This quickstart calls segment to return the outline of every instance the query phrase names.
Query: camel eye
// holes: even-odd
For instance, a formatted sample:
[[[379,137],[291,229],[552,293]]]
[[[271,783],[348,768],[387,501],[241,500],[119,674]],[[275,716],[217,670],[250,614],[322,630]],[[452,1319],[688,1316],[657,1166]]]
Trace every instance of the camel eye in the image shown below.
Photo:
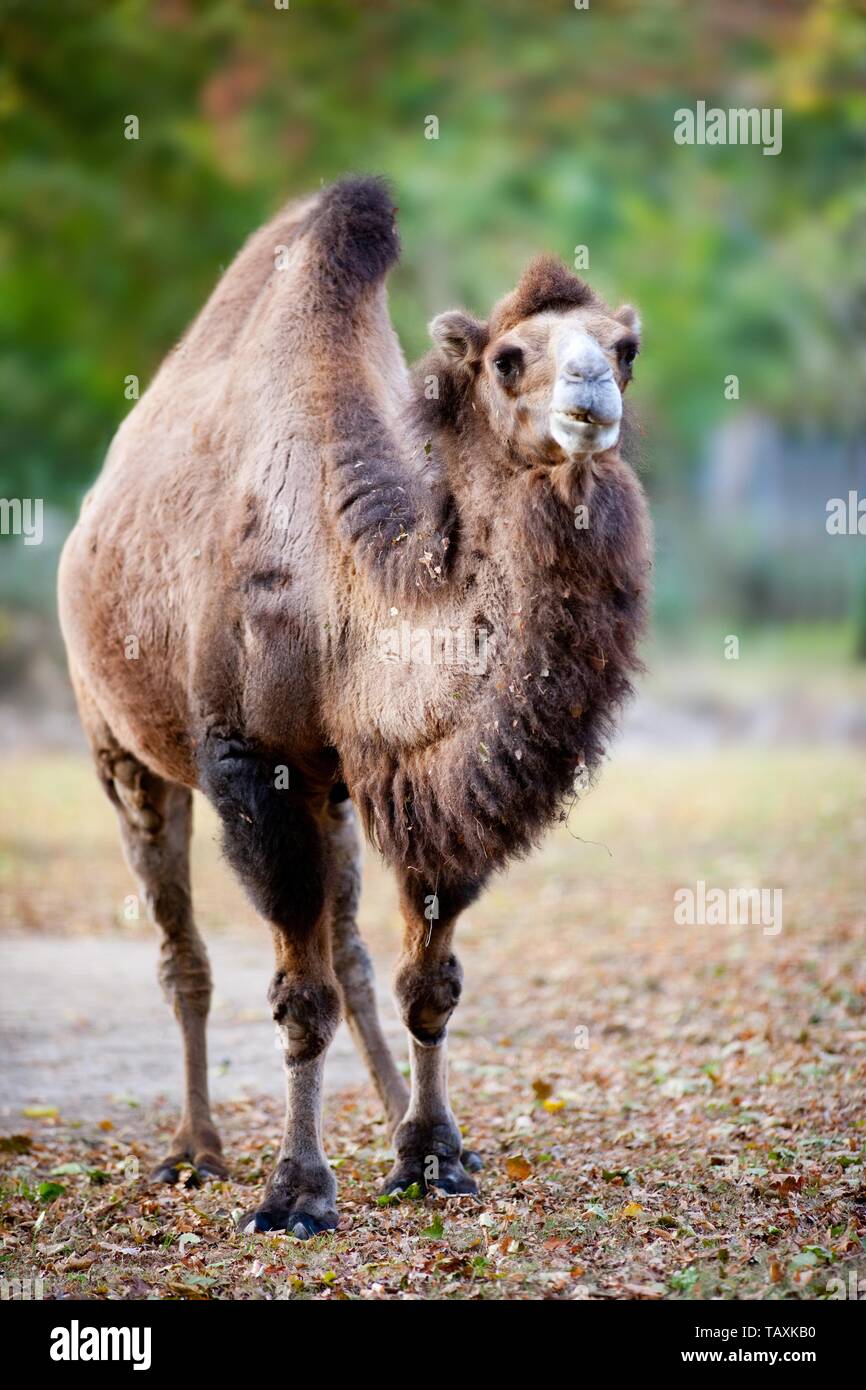
[[[523,352],[518,348],[508,348],[497,353],[493,360],[493,367],[502,380],[508,380],[514,377],[520,369],[523,359]]]
[[[638,343],[633,339],[622,339],[615,347],[620,364],[625,370],[630,372],[639,350]]]

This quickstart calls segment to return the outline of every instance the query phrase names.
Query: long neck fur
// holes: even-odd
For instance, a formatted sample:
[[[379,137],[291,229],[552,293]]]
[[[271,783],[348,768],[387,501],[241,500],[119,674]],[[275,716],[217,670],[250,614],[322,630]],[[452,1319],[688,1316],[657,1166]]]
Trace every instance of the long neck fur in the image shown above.
[[[588,465],[564,464],[552,471],[533,467],[495,441],[463,380],[451,377],[438,356],[417,368],[416,418],[451,487],[457,518],[450,561],[450,586],[463,596],[468,627],[474,620],[478,575],[492,576],[502,599],[493,660],[472,696],[459,702],[445,736],[407,753],[373,740],[351,751],[345,761],[351,791],[387,858],[416,870],[421,886],[480,884],[509,858],[526,852],[559,811],[580,767],[596,768],[639,663],[637,647],[644,626],[649,573],[648,521],[642,490],[630,468],[611,450]],[[434,370],[440,374],[440,400],[425,401],[419,385]],[[575,507],[588,506],[588,526],[575,526]]]

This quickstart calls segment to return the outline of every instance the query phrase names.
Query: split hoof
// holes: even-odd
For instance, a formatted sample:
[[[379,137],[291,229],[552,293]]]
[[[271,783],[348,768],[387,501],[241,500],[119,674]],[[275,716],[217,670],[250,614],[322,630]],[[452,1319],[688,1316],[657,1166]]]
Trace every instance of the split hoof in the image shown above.
[[[176,1184],[180,1179],[181,1173],[181,1169],[174,1164],[171,1160],[166,1160],[156,1165],[151,1171],[150,1176],[150,1181],[155,1183],[172,1184]]]
[[[229,1175],[228,1169],[221,1157],[209,1151],[198,1154],[194,1161],[181,1154],[173,1154],[159,1161],[150,1173],[150,1181],[155,1183],[172,1184],[178,1183],[185,1172],[190,1173],[189,1183],[195,1187],[206,1181],[226,1179]]]
[[[446,1195],[477,1195],[479,1190],[477,1184],[463,1165],[461,1159],[439,1159],[437,1172],[429,1173],[429,1156],[421,1158],[409,1157],[399,1158],[385,1180],[381,1190],[382,1195],[393,1195],[416,1185],[424,1196],[432,1190]]]
[[[335,1210],[316,1215],[297,1206],[286,1208],[282,1204],[267,1204],[251,1210],[241,1217],[237,1224],[239,1230],[246,1234],[283,1230],[301,1240],[306,1240],[316,1235],[337,1229],[339,1218]]]
[[[211,1151],[197,1154],[194,1161],[194,1167],[201,1181],[214,1181],[225,1180],[229,1178],[229,1169],[223,1159]]]

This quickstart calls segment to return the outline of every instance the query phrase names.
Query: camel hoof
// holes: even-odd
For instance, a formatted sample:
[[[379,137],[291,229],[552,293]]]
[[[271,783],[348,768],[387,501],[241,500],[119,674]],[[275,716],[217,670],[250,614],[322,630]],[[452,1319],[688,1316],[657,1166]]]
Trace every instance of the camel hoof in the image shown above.
[[[428,1186],[442,1192],[446,1195],[477,1195],[479,1191],[478,1185],[472,1177],[460,1165],[456,1165],[458,1171],[451,1173],[441,1174],[439,1178],[431,1181]]]
[[[477,1184],[464,1167],[460,1159],[440,1159],[437,1176],[427,1177],[425,1170],[429,1161],[428,1156],[421,1158],[399,1158],[386,1179],[381,1189],[381,1195],[394,1195],[416,1185],[423,1195],[433,1190],[446,1195],[477,1195],[479,1189]]]
[[[189,1174],[188,1183],[192,1186],[198,1186],[205,1182],[213,1180],[224,1180],[229,1176],[228,1169],[221,1157],[210,1151],[202,1151],[193,1162],[182,1154],[174,1154],[160,1161],[151,1171],[150,1181],[155,1183],[174,1184],[178,1183],[185,1172]]]
[[[155,1183],[176,1184],[179,1180],[181,1171],[172,1161],[165,1161],[155,1166],[150,1173],[150,1181]]]
[[[229,1176],[229,1169],[221,1157],[211,1152],[207,1152],[195,1156],[194,1166],[199,1179],[204,1182],[226,1180]]]
[[[339,1218],[335,1211],[327,1212],[321,1216],[317,1216],[298,1207],[286,1208],[273,1204],[250,1210],[241,1217],[237,1224],[238,1229],[245,1234],[252,1234],[284,1230],[300,1240],[305,1240],[327,1231],[336,1230]]]

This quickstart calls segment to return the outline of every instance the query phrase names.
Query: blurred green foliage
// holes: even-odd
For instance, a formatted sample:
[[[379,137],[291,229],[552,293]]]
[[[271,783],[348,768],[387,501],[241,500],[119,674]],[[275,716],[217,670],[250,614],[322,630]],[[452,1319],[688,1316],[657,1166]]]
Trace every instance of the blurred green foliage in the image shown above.
[[[571,262],[577,245],[589,247],[588,279],[613,301],[635,301],[645,320],[645,340],[635,393],[645,424],[653,486],[688,487],[705,434],[726,410],[758,406],[786,422],[863,433],[866,306],[866,49],[863,15],[843,0],[594,1],[583,11],[566,0],[498,1],[497,5],[296,0],[284,11],[269,0],[115,0],[4,0],[0,81],[1,229],[0,236],[0,495],[27,494],[71,507],[92,477],[127,403],[123,378],[135,372],[144,385],[244,239],[283,199],[350,170],[382,171],[392,179],[401,211],[404,258],[391,286],[395,320],[410,357],[425,350],[427,318],[456,301],[483,313],[536,251],[549,248]],[[676,146],[673,112],[700,99],[711,105],[781,107],[783,152],[767,158],[757,146]],[[724,378],[740,376],[740,406],[724,401]],[[140,139],[124,139],[124,119],[138,116]],[[439,119],[439,139],[425,139],[425,117]]]

